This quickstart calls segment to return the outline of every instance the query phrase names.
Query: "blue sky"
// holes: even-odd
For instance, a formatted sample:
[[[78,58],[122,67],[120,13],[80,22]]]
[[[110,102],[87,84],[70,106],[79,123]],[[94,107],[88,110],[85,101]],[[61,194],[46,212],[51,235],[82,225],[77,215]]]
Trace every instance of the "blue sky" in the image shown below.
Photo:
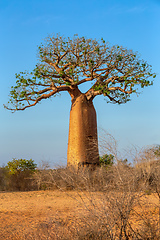
[[[7,103],[10,87],[15,84],[15,73],[26,70],[31,71],[36,64],[37,47],[49,34],[56,33],[71,37],[75,34],[89,38],[101,39],[101,37],[113,44],[117,44],[139,52],[142,58],[153,66],[153,71],[157,73],[154,85],[143,90],[142,94],[138,97],[132,95],[132,101],[124,105],[120,105],[107,104],[102,96],[95,98],[94,103],[97,113],[98,127],[104,129],[109,132],[118,140],[120,149],[125,149],[133,145],[140,147],[153,144],[160,144],[160,63],[159,59],[160,53],[160,0],[84,0],[79,1],[71,0],[28,0],[24,1],[18,0],[0,0],[0,81],[1,85],[0,90],[0,165],[5,164],[13,158],[19,158],[34,159],[37,164],[41,161],[47,161],[56,165],[66,164],[67,160],[67,150],[69,119],[69,113],[71,105],[70,96],[66,93],[51,100],[45,100],[35,107],[20,111],[13,114],[9,111],[3,108],[3,104]],[[82,86],[84,91],[86,86]]]

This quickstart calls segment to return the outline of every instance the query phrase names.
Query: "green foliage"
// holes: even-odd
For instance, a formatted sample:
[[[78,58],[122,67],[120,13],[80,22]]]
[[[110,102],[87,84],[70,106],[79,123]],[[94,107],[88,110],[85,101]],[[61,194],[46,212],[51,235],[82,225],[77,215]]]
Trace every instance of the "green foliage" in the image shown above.
[[[8,162],[5,168],[6,172],[5,176],[7,184],[6,185],[8,190],[17,190],[19,191],[30,190],[34,189],[32,175],[33,177],[33,173],[36,171],[37,163],[36,165],[32,159],[28,160],[24,159],[13,159],[12,161]]]
[[[154,149],[154,154],[158,157],[160,157],[160,145],[157,145]]]
[[[32,159],[28,160],[24,159],[13,159],[13,160],[8,162],[6,168],[7,169],[9,174],[12,175],[16,175],[20,173],[20,172],[29,171],[32,173],[36,170],[37,164],[36,165]]]
[[[111,154],[107,155],[109,154],[105,154],[105,155],[99,157],[100,165],[102,166],[109,167],[107,166],[112,166],[114,163],[114,156]]]
[[[51,97],[62,91],[69,91],[80,84],[90,81],[93,82],[93,87],[86,92],[87,96],[93,99],[96,96],[102,94],[107,97],[109,103],[125,103],[130,100],[130,95],[133,93],[139,93],[139,89],[152,85],[153,81],[148,80],[150,77],[155,78],[156,74],[152,72],[152,69],[150,65],[142,59],[140,59],[138,54],[121,46],[114,45],[110,46],[103,38],[99,41],[93,39],[89,39],[76,35],[72,38],[68,38],[58,35],[51,35],[38,47],[38,55],[39,61],[31,73],[26,71],[16,74],[16,86],[12,86],[10,93],[10,99],[8,103],[13,107],[4,106],[12,111],[23,110],[28,107],[34,106],[43,99],[46,99]]]

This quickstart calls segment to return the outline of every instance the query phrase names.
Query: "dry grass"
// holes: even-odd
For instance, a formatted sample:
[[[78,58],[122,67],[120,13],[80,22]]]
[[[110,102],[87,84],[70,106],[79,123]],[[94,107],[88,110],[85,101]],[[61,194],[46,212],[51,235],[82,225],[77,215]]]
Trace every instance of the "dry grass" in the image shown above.
[[[49,221],[57,216],[61,219],[64,219],[75,214],[72,212],[81,212],[80,207],[75,197],[77,198],[77,194],[73,192],[70,193],[70,197],[64,193],[59,191],[35,191],[33,192],[15,192],[5,193],[1,192],[0,195],[0,239],[21,239],[21,238],[25,232],[33,230],[34,231],[39,225]]]
[[[134,197],[135,201],[130,205],[130,201],[133,196],[125,195],[119,192],[111,192],[107,195],[101,192],[85,192],[72,191],[62,192],[57,190],[55,191],[44,191],[24,192],[0,193],[0,239],[69,239],[128,239],[123,236],[121,238],[113,235],[116,230],[118,235],[123,219],[120,219],[118,209],[125,210],[121,213],[129,213],[128,216],[126,232],[130,223],[135,231],[139,229],[146,231],[147,224],[152,224],[159,220],[158,210],[156,206],[158,205],[158,197],[154,194],[135,198],[139,195],[136,193]],[[142,239],[138,234],[139,238],[127,238],[130,239]],[[126,211],[131,207],[130,212]],[[113,238],[111,238],[108,234],[112,235]],[[157,238],[147,238],[150,239],[159,239]],[[146,221],[149,219],[150,223]],[[117,222],[117,225],[113,225]]]
[[[160,240],[160,151],[156,154],[157,148],[147,148],[138,153],[137,158],[135,158],[135,164],[131,166],[119,158],[116,149],[116,144],[107,145],[108,153],[114,154],[116,160],[114,166],[98,167],[95,170],[87,168],[81,168],[77,170],[73,168],[58,168],[53,170],[44,167],[36,172],[33,177],[33,184],[40,191],[20,192],[0,192],[0,239],[10,239],[39,240],[51,239],[58,240],[68,240],[72,239],[77,240],[107,240]]]

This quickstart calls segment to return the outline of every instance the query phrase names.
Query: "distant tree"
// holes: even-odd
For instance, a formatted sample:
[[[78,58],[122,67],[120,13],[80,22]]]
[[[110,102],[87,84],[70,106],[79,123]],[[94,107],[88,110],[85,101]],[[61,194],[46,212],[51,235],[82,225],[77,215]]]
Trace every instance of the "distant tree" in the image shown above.
[[[28,160],[24,159],[13,159],[13,160],[8,162],[6,168],[9,172],[10,175],[20,174],[18,173],[26,171],[34,172],[37,166],[32,159]]]
[[[8,162],[5,168],[7,172],[7,177],[9,181],[9,189],[12,190],[31,190],[32,175],[35,171],[37,166],[32,159],[28,160],[24,159],[13,159],[13,160]]]
[[[147,62],[140,60],[138,54],[121,46],[111,46],[102,39],[99,41],[82,37],[76,35],[72,38],[67,38],[57,35],[53,35],[48,37],[44,43],[39,46],[38,55],[39,59],[38,63],[31,73],[27,72],[22,72],[16,75],[17,81],[15,86],[11,88],[10,95],[11,97],[6,108],[13,111],[22,110],[34,106],[44,99],[50,98],[61,92],[66,91],[71,95],[72,103],[70,114],[69,139],[68,144],[68,164],[98,164],[99,162],[96,113],[93,104],[93,99],[99,95],[104,95],[108,100],[108,102],[121,104],[129,101],[132,93],[138,93],[140,89],[152,85],[152,81],[148,80],[151,77],[155,78],[156,76],[152,71],[151,67]],[[79,89],[79,85],[84,83],[91,83],[89,89],[83,94]]]

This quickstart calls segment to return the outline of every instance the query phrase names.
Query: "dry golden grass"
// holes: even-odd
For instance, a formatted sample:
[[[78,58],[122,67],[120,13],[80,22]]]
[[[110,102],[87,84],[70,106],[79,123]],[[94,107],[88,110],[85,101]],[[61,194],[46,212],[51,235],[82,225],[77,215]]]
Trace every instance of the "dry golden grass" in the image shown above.
[[[15,192],[5,193],[1,192],[0,195],[0,239],[20,239],[27,230],[34,230],[39,224],[55,217],[56,215],[60,217],[64,218],[68,217],[73,214],[74,211],[80,212],[78,201],[74,199],[76,197],[78,200],[77,194],[73,192],[69,193],[70,197],[63,192],[57,191],[35,191],[31,192]]]
[[[94,208],[96,206],[94,204],[99,202],[102,197],[103,193],[97,192],[93,193],[89,192],[82,192],[72,191],[62,192],[57,190],[55,191],[44,191],[22,192],[7,192],[9,193],[1,192],[0,195],[0,240],[15,239],[33,239],[38,239],[37,234],[35,237],[29,238],[30,235],[37,231],[40,226],[46,230],[49,225],[49,223],[54,224],[56,219],[62,229],[64,226],[71,226],[73,222],[76,225],[75,221],[79,222],[83,227],[84,222],[80,219],[86,216],[86,209]],[[156,207],[154,207],[158,205],[158,200],[156,196],[152,194],[153,195],[146,195],[141,198],[141,203],[139,203],[134,207],[135,211],[131,215],[131,222],[137,224],[137,219],[139,219],[139,224],[141,224],[142,218],[138,216],[142,216],[146,219],[147,215],[151,219],[158,219],[158,211]],[[47,239],[55,239],[53,238],[46,238]],[[92,199],[95,202],[91,202]],[[60,238],[54,238],[57,239],[62,239]]]

